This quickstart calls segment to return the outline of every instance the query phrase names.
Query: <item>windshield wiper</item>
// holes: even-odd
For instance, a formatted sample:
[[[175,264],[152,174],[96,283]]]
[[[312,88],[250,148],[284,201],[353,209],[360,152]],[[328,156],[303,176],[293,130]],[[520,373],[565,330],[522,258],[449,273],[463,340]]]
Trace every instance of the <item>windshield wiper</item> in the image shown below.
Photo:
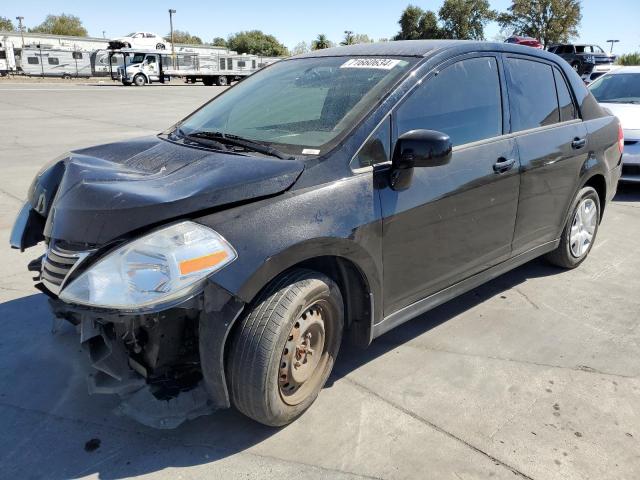
[[[225,145],[215,140],[195,134],[191,133],[188,134],[179,127],[176,131],[180,138],[185,139],[194,143],[206,146],[219,150],[224,151],[228,150]]]
[[[229,145],[241,147],[248,150],[283,159],[291,160],[293,157],[263,143],[254,140],[248,139],[235,135],[227,134],[220,132],[198,131],[186,135],[190,138],[205,139],[219,143],[223,145]]]

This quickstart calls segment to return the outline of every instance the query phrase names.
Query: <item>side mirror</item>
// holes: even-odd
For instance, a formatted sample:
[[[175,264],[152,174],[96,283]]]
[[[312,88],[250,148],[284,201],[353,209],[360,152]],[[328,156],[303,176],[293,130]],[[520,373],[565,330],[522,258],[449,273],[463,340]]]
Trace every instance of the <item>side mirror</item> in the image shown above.
[[[453,146],[449,136],[441,132],[430,130],[424,130],[420,129],[407,132],[401,135],[397,140],[395,147],[393,158],[393,167],[400,169],[407,169],[415,167],[433,167],[445,165],[451,160]]]

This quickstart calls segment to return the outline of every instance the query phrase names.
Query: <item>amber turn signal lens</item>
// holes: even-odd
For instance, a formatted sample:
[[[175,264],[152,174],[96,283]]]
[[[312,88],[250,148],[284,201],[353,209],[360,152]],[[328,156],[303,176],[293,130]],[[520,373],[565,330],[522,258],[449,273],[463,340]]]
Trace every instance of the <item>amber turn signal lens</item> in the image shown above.
[[[228,254],[226,251],[221,251],[191,259],[179,262],[180,274],[185,275],[202,270],[213,267],[228,258]]]

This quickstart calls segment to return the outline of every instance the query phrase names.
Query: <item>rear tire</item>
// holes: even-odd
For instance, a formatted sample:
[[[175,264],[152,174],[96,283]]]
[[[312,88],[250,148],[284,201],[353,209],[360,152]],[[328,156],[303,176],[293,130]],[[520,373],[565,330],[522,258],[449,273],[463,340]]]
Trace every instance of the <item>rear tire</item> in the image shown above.
[[[601,208],[599,196],[593,187],[584,187],[578,193],[574,201],[571,213],[563,230],[560,243],[555,250],[546,255],[546,259],[551,263],[562,268],[573,269],[580,265],[587,257],[595,241],[601,216]]]
[[[157,44],[156,45],[156,50],[165,50],[166,47],[165,46],[163,43],[159,43]]]
[[[226,76],[218,76],[216,79],[216,85],[221,86],[227,86],[229,82]]]
[[[133,83],[138,87],[143,86],[146,84],[146,80],[143,74],[138,74],[134,76]]]
[[[342,340],[343,322],[343,301],[339,288],[331,279],[321,273],[304,269],[295,269],[276,279],[261,293],[235,330],[230,344],[227,367],[231,402],[239,411],[259,422],[271,426],[281,426],[292,422],[311,406],[330,374]]]

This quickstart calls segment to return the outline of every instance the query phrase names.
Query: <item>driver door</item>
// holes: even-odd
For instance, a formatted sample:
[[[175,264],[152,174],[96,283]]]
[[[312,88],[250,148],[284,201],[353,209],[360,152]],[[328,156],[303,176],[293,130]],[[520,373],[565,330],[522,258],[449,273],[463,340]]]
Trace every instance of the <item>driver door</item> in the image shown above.
[[[502,135],[508,130],[502,96],[505,90],[501,64],[496,56],[489,54],[481,56],[475,55],[443,65],[427,79],[423,80],[393,112],[393,138],[415,129],[437,130],[450,136],[454,147],[452,158],[448,164],[434,167],[415,167],[409,173],[411,177],[407,187],[401,191],[388,186],[381,190],[383,222],[384,312],[386,316],[509,258],[514,231],[519,191],[518,154],[514,140]]]

